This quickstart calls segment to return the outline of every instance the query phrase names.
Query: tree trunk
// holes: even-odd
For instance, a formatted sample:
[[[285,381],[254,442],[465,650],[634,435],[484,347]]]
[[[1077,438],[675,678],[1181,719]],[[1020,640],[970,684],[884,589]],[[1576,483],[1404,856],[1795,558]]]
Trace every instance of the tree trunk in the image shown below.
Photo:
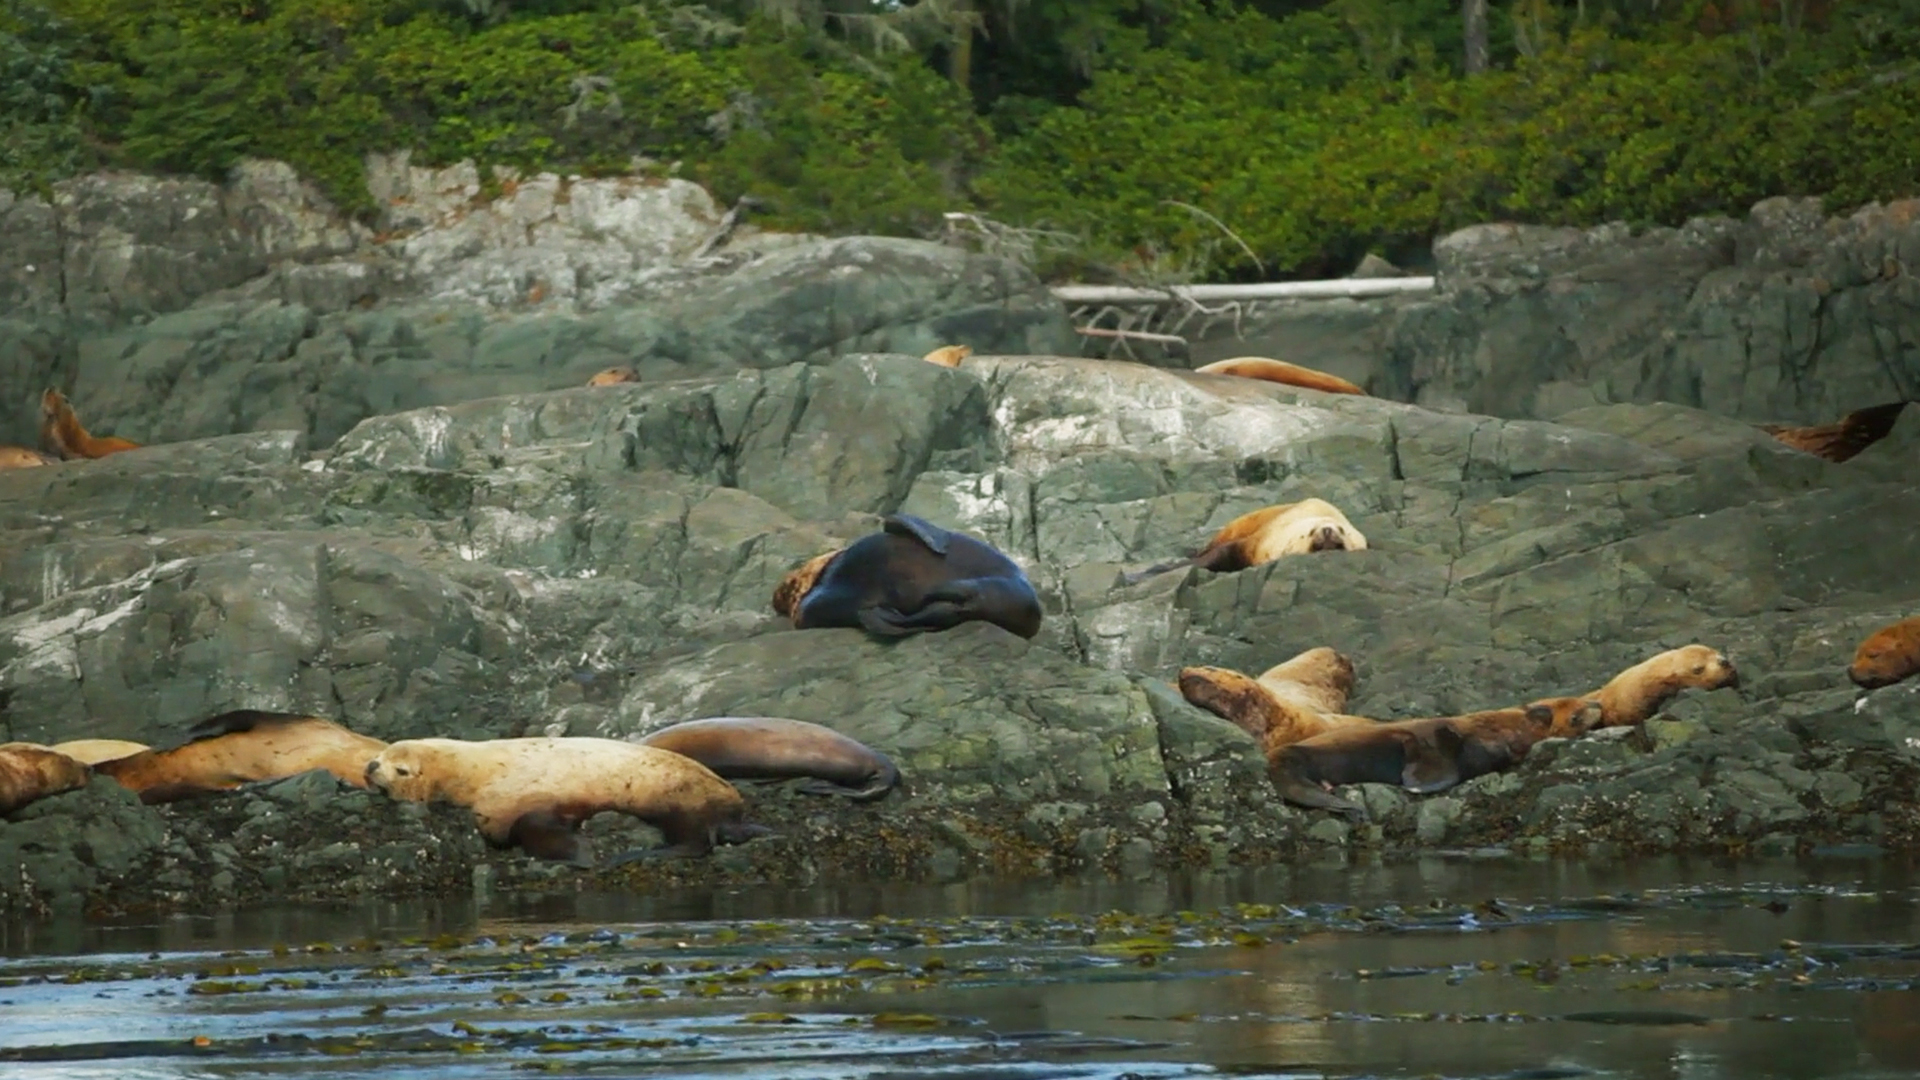
[[[1465,45],[1464,69],[1470,75],[1486,71],[1489,64],[1488,23],[1488,0],[1463,0],[1463,18]]]
[[[971,98],[971,58],[974,29],[972,20],[963,18],[955,29],[949,55],[949,77],[954,84]],[[955,6],[964,14],[971,14],[974,6],[969,0],[963,0]]]

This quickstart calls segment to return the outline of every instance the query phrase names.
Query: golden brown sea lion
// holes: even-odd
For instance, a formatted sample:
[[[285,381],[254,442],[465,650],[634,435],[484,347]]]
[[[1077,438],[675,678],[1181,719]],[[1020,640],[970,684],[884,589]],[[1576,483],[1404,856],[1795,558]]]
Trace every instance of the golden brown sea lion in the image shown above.
[[[926,354],[923,358],[926,362],[957,369],[962,360],[971,355],[973,351],[971,346],[962,344],[940,347]]]
[[[50,749],[68,755],[91,766],[131,756],[152,749],[146,744],[118,739],[82,739],[68,741],[52,745]]]
[[[1870,635],[1861,642],[1848,669],[1850,679],[1863,688],[1871,689],[1896,684],[1920,672],[1920,615],[1888,625]]]
[[[1224,668],[1201,666],[1184,667],[1179,674],[1179,687],[1184,699],[1235,724],[1255,737],[1271,764],[1281,748],[1340,727],[1375,724],[1372,720],[1343,714],[1354,677],[1351,661],[1331,648],[1319,647],[1305,651],[1253,678]]]
[[[1637,725],[1652,717],[1664,703],[1684,689],[1697,688],[1709,690],[1740,685],[1738,672],[1732,663],[1718,651],[1704,645],[1694,644],[1664,652],[1622,671],[1601,688],[1580,696],[1599,702],[1603,711],[1602,720],[1593,728],[1601,728]],[[1555,735],[1566,734],[1556,729]]]
[[[1335,506],[1315,497],[1293,503],[1273,505],[1244,514],[1223,526],[1198,553],[1122,575],[1123,583],[1130,585],[1158,574],[1189,565],[1220,573],[1237,571],[1285,557],[1327,551],[1350,551],[1367,550],[1367,540]]]
[[[387,746],[386,742],[355,733],[325,718],[241,709],[210,718],[189,729],[189,742],[167,750],[147,750],[99,764],[95,769],[138,793],[144,803],[158,803],[234,789],[245,784],[282,778],[321,768],[343,782],[365,788],[365,764]]]
[[[947,629],[969,620],[989,621],[1025,638],[1037,635],[1044,614],[1039,600],[1020,566],[983,540],[948,531],[912,515],[894,514],[883,518],[883,531],[865,536],[829,558],[806,593],[793,605],[791,617],[795,628],[860,627],[877,636],[890,638]]]
[[[829,562],[844,549],[835,549],[812,558],[785,576],[776,588],[770,604],[777,615],[792,619],[798,602],[811,591]]]
[[[59,459],[29,448],[8,445],[0,445],[0,471],[43,466],[53,464]]]
[[[900,772],[886,755],[822,725],[792,719],[764,717],[721,717],[684,722],[656,731],[640,740],[639,744],[679,753],[701,763],[726,780],[777,780],[806,777],[813,779],[797,789],[812,794],[844,796],[859,802],[885,797],[900,781]]]
[[[0,815],[9,814],[39,799],[84,787],[92,772],[85,763],[41,745],[21,742],[0,743]]]
[[[1239,357],[1214,362],[1195,369],[1196,373],[1243,377],[1334,393],[1366,396],[1366,392],[1355,384],[1330,374],[1284,361],[1258,357]]]
[[[1458,716],[1382,722],[1367,726],[1343,727],[1282,748],[1272,763],[1270,773],[1285,800],[1306,807],[1331,809],[1357,820],[1365,818],[1364,808],[1331,792],[1335,786],[1360,783],[1392,784],[1421,794],[1443,791],[1478,776],[1511,768],[1556,727],[1573,729],[1594,723],[1601,713],[1597,703],[1580,698],[1570,697],[1537,701],[1524,707],[1485,711]]]
[[[580,822],[605,810],[632,814],[663,832],[666,846],[634,857],[705,854],[717,843],[734,843],[771,831],[743,823],[745,804],[737,789],[697,761],[672,751],[610,739],[583,737],[540,737],[471,741],[431,738],[396,741],[365,765],[365,780],[397,800],[420,802],[442,801],[469,807],[483,836],[495,846],[515,846],[538,858],[590,864],[577,831]]]
[[[1771,424],[1756,425],[1785,445],[1835,463],[1847,461],[1890,433],[1908,402],[1903,401],[1873,406],[1853,411],[1834,423],[1800,427]]]
[[[590,387],[598,387],[630,383],[636,383],[640,381],[637,374],[631,367],[621,366],[606,368],[589,378],[586,385]]]
[[[43,449],[63,459],[98,458],[111,454],[139,448],[140,444],[118,437],[98,437],[91,435],[81,423],[68,402],[56,388],[47,388],[43,394],[41,412],[42,416],[40,434]]]

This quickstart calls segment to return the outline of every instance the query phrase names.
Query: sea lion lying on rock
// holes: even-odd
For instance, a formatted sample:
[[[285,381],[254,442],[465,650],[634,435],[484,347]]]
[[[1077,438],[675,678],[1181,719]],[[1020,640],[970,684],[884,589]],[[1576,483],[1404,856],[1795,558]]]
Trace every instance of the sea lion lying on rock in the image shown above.
[[[932,350],[922,358],[927,362],[951,368],[957,368],[963,359],[971,355],[973,350],[971,346],[962,344],[945,346]]]
[[[1705,645],[1693,644],[1661,653],[1621,672],[1600,689],[1580,696],[1600,703],[1603,713],[1602,719],[1593,728],[1632,726],[1643,723],[1654,715],[1664,703],[1686,688],[1711,689],[1739,686],[1738,670],[1723,654]],[[1551,736],[1564,737],[1576,733],[1557,728]]]
[[[67,399],[56,388],[47,388],[42,396],[40,435],[43,449],[63,459],[85,458],[94,459],[116,453],[139,448],[140,444],[118,437],[97,437],[90,434],[78,419]]]
[[[1198,553],[1123,575],[1122,582],[1130,585],[1164,572],[1190,565],[1214,572],[1238,571],[1289,556],[1328,551],[1355,551],[1367,549],[1367,540],[1334,505],[1315,497],[1293,503],[1270,506],[1237,517],[1221,528]]]
[[[39,799],[84,787],[89,781],[91,770],[85,763],[42,745],[19,742],[0,743],[0,815],[9,814]]]
[[[37,467],[54,464],[58,459],[52,456],[28,448],[10,445],[0,445],[0,471]]]
[[[50,749],[68,755],[91,766],[131,756],[152,749],[146,744],[118,739],[82,739],[68,741],[52,745]]]
[[[1920,672],[1920,615],[1888,625],[1870,635],[1861,642],[1848,669],[1849,678],[1862,688],[1871,689],[1896,684]]]
[[[1253,678],[1221,667],[1189,666],[1179,672],[1179,687],[1184,699],[1239,726],[1259,742],[1270,766],[1284,747],[1344,726],[1376,724],[1373,720],[1343,714],[1355,674],[1350,660],[1330,647],[1319,647],[1305,651]]]
[[[159,803],[239,788],[244,784],[278,779],[321,768],[341,781],[357,787],[366,787],[365,764],[388,745],[383,741],[358,734],[331,721],[317,717],[239,709],[210,718],[189,729],[189,742],[167,750],[145,750],[97,765],[96,770],[138,793],[143,803]]]
[[[812,794],[844,796],[858,802],[882,798],[900,783],[900,772],[887,756],[825,726],[795,719],[763,717],[721,717],[682,722],[647,735],[638,744],[675,752],[693,759],[727,780],[783,780],[801,777],[813,778],[797,790]]]
[[[496,846],[517,846],[535,858],[591,865],[577,830],[582,821],[605,810],[632,814],[663,832],[665,847],[631,853],[608,864],[617,865],[632,858],[705,854],[717,843],[737,843],[772,831],[743,822],[745,804],[737,789],[700,763],[675,752],[611,739],[583,737],[540,737],[472,741],[438,738],[395,741],[365,765],[365,782],[400,801],[448,802],[470,808],[483,837]]]
[[[816,557],[788,576],[774,594],[774,609],[788,608],[794,628],[860,627],[877,636],[890,638],[948,629],[970,620],[988,621],[1022,637],[1033,638],[1039,631],[1043,613],[1039,599],[1020,566],[983,540],[948,531],[912,515],[894,514],[883,518],[883,531],[865,536],[839,551]]]
[[[1872,406],[1850,412],[1834,423],[1800,427],[1770,424],[1756,425],[1785,445],[1835,463],[1847,461],[1890,433],[1908,402],[1903,401]]]
[[[1280,749],[1271,763],[1270,772],[1284,799],[1299,806],[1336,810],[1354,820],[1365,820],[1364,808],[1331,792],[1337,786],[1361,783],[1392,784],[1417,793],[1441,792],[1485,773],[1503,771],[1522,761],[1530,749],[1556,728],[1578,729],[1599,719],[1600,705],[1581,698],[1567,697],[1534,702],[1523,707],[1484,711],[1451,717],[1413,719],[1339,728]]]
[[[637,374],[631,367],[618,366],[605,369],[590,377],[586,384],[589,388],[640,382]]]
[[[1214,362],[1195,369],[1195,373],[1242,377],[1334,393],[1367,396],[1362,388],[1346,380],[1330,374],[1281,360],[1258,357],[1239,357]]]

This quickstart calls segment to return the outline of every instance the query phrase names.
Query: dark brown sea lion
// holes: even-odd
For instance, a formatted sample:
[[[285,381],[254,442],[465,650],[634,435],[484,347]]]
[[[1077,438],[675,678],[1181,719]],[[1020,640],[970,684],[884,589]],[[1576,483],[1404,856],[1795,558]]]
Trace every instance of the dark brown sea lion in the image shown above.
[[[212,717],[191,727],[187,744],[165,750],[146,750],[99,764],[95,769],[140,794],[142,802],[159,803],[235,789],[245,784],[278,779],[321,768],[345,783],[364,788],[366,763],[387,746],[386,742],[357,734],[329,720],[305,715],[239,710]]]
[[[43,393],[41,411],[42,416],[40,433],[43,450],[64,459],[85,458],[92,459],[139,448],[140,444],[118,437],[98,437],[91,435],[79,420],[65,397],[56,388],[48,388]]]
[[[1863,688],[1870,689],[1896,684],[1920,672],[1920,615],[1888,625],[1873,633],[1861,642],[1848,669],[1849,679]]]
[[[1420,794],[1443,791],[1478,776],[1504,770],[1522,761],[1532,746],[1557,727],[1578,728],[1599,719],[1600,705],[1580,697],[1541,700],[1520,708],[1493,710],[1456,716],[1406,720],[1340,728],[1282,748],[1273,760],[1271,774],[1284,799],[1297,805],[1334,810],[1356,820],[1364,820],[1364,807],[1331,793],[1334,787],[1360,783],[1391,784]]]
[[[844,796],[859,802],[882,798],[900,783],[900,772],[887,756],[853,739],[821,725],[793,719],[762,717],[724,717],[688,721],[659,730],[640,740],[639,745],[668,750],[694,759],[728,780],[784,780],[799,777],[814,778],[797,788],[806,793]]]
[[[705,854],[717,843],[736,843],[771,831],[743,821],[745,802],[735,787],[695,760],[671,751],[610,739],[583,737],[542,737],[470,741],[432,737],[394,742],[365,765],[366,782],[396,799],[417,802],[443,801],[470,808],[483,837],[496,846],[517,846],[537,858],[588,865],[592,862],[577,833],[579,823],[605,810],[632,814],[663,832],[666,846],[614,860],[612,866],[631,858]]]
[[[891,638],[949,629],[968,620],[986,620],[1022,637],[1033,638],[1039,631],[1043,615],[1041,603],[1019,565],[984,541],[949,531],[912,515],[894,514],[883,518],[883,531],[860,538],[827,561],[813,585],[792,608],[795,628],[860,627],[877,636]]]
[[[1834,463],[1847,461],[1890,433],[1908,402],[1903,401],[1872,406],[1850,412],[1835,423],[1800,427],[1769,424],[1756,426],[1786,445]]]
[[[0,815],[9,814],[39,799],[84,787],[92,773],[86,763],[38,744],[11,742],[0,744]]]
[[[1232,572],[1271,562],[1284,557],[1328,551],[1350,551],[1367,550],[1367,540],[1336,507],[1316,497],[1297,502],[1270,506],[1237,517],[1221,528],[1198,553],[1125,574],[1122,582],[1130,585],[1164,572],[1191,565],[1216,573]]]

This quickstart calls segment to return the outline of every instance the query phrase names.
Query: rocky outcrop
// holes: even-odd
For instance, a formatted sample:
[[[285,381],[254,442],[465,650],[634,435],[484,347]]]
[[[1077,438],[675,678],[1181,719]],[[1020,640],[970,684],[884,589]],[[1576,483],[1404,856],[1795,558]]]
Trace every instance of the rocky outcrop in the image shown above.
[[[1630,229],[1619,223],[1587,229],[1491,224],[1459,230],[1434,245],[1438,291],[1433,297],[1280,304],[1242,327],[1243,338],[1223,335],[1193,347],[1194,366],[1233,355],[1270,355],[1330,370],[1380,395],[1437,408],[1509,417],[1551,418],[1594,404],[1670,402],[1756,422],[1826,423],[1863,406],[1920,398],[1920,224],[1920,200],[1871,205],[1842,217],[1825,216],[1817,199],[1774,198],[1756,204],[1746,219],[1701,218],[1679,228]]]
[[[638,734],[690,716],[761,713],[825,722],[889,753],[907,774],[907,791],[863,807],[756,788],[748,801],[782,836],[638,875],[793,881],[840,873],[927,874],[1275,858],[1316,845],[1574,844],[1591,838],[1658,847],[1912,839],[1914,695],[1898,685],[1854,703],[1843,669],[1861,635],[1920,606],[1920,570],[1911,557],[1920,486],[1881,454],[1914,438],[1911,412],[1883,444],[1840,466],[1790,450],[1744,424],[1673,405],[1592,407],[1557,423],[1492,418],[1099,361],[978,354],[951,370],[908,355],[856,353],[688,379],[493,397],[373,415],[316,453],[307,431],[221,436],[1,475],[0,690],[7,738],[172,738],[201,717],[235,706],[320,712],[373,735]],[[1741,689],[1682,695],[1636,740],[1548,743],[1526,767],[1431,799],[1363,790],[1375,823],[1358,827],[1277,804],[1250,738],[1183,701],[1169,683],[1185,663],[1258,670],[1309,646],[1334,645],[1359,665],[1352,711],[1383,717],[1449,713],[1586,690],[1654,651],[1696,639],[1728,651],[1744,673]],[[309,777],[292,786],[153,811],[92,788],[47,801],[34,820],[138,818],[109,866],[91,846],[36,841],[23,878],[0,881],[11,903],[43,902],[54,881],[131,901],[431,889],[578,878],[480,847],[456,815],[421,812]],[[1047,625],[1031,643],[982,624],[888,645],[845,630],[791,631],[767,606],[779,576],[899,508],[985,537],[1025,565],[1047,605]],[[1309,556],[1232,574],[1174,573],[1123,588],[1119,571],[1183,551],[1239,512],[1312,494],[1336,503],[1371,541],[1369,551]]]

